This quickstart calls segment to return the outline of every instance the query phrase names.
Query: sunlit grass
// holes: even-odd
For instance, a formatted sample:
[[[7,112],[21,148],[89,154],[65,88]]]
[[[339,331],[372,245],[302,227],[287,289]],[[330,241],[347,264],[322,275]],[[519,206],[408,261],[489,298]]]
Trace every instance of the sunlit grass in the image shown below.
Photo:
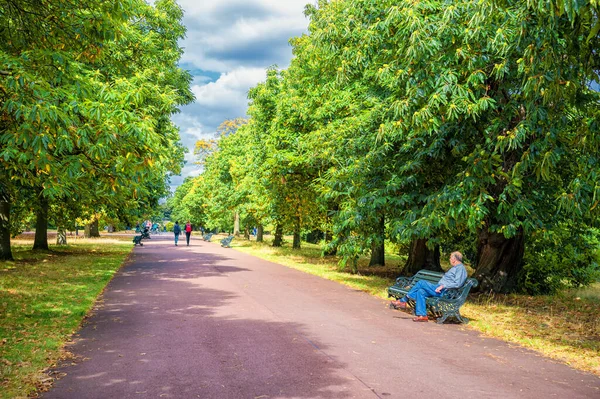
[[[489,335],[513,342],[538,351],[549,357],[562,361],[576,368],[600,375],[600,283],[582,290],[588,294],[585,298],[578,290],[566,291],[554,296],[498,295],[474,295],[465,306],[465,315],[472,318],[471,326]]]
[[[389,285],[390,277],[397,275],[397,271],[405,260],[398,256],[387,256],[386,260],[389,264],[384,268],[371,268],[371,271],[378,270],[384,277],[349,273],[345,270],[340,270],[337,257],[322,257],[320,246],[303,242],[301,250],[294,250],[289,246],[277,248],[245,240],[233,240],[232,246],[241,251],[308,273],[345,284],[349,286],[386,299],[388,294],[384,295],[385,290]],[[362,257],[358,262],[360,271],[366,268],[369,260]],[[385,278],[386,273],[389,277]]]
[[[525,295],[489,295],[481,294],[471,295],[461,310],[462,314],[472,320],[467,326],[489,336],[499,338],[537,351],[548,357],[564,362],[575,368],[600,375],[600,283],[587,288],[564,292],[559,295],[533,297]],[[232,241],[232,247],[261,258],[347,285],[380,298],[387,298],[387,289],[394,281],[406,259],[397,256],[386,254],[386,267],[369,268],[367,257],[359,259],[359,275],[339,270],[337,257],[322,257],[320,247],[302,242],[303,250],[293,250],[288,242],[281,249],[242,239]]]
[[[10,262],[0,262],[0,398],[26,397],[36,389],[43,390],[50,380],[47,375],[41,372],[57,362],[62,353],[61,349],[69,338],[77,329],[99,295],[131,250],[132,245],[111,239],[84,239],[70,240],[71,246],[51,246],[51,251],[31,251],[31,241],[24,239],[13,240],[12,250],[15,260]]]

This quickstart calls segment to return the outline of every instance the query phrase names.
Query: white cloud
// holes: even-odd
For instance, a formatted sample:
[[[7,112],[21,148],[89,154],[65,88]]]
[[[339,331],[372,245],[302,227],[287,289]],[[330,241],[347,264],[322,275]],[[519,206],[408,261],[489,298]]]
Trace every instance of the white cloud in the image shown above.
[[[196,97],[196,104],[203,106],[214,108],[220,108],[225,107],[235,109],[246,108],[247,104],[247,93],[249,89],[266,78],[266,72],[264,68],[246,68],[242,67],[224,74],[215,82],[211,82],[204,85],[196,85],[191,88]]]
[[[181,63],[191,70],[194,77],[192,89],[196,97],[196,103],[182,107],[182,113],[174,116],[173,120],[180,128],[181,141],[190,150],[186,157],[187,162],[180,177],[172,177],[172,187],[180,185],[184,177],[200,174],[200,168],[193,164],[193,148],[196,140],[213,137],[219,124],[225,120],[245,116],[248,104],[247,91],[266,78],[266,68],[275,65],[286,69],[292,57],[292,50],[288,40],[307,32],[308,21],[303,12],[306,4],[315,1],[303,0],[177,0],[185,12],[184,21],[187,28],[187,37],[180,43],[185,51]]]
[[[182,139],[182,143],[189,148],[194,145],[197,140],[204,138],[211,134],[210,129],[207,129],[198,118],[191,114],[183,112],[172,117],[173,122],[180,127],[180,135]]]
[[[287,44],[290,38],[301,34],[306,31],[308,22],[303,13],[307,0],[299,0],[274,1],[268,0],[239,0],[209,1],[181,0],[179,3],[185,11],[184,21],[188,30],[187,37],[182,43],[185,50],[182,61],[203,70],[226,72],[237,67],[250,65],[267,67],[273,64],[286,65],[291,57],[291,50]],[[264,59],[265,54],[269,55],[268,60]],[[250,53],[243,52],[250,48]]]

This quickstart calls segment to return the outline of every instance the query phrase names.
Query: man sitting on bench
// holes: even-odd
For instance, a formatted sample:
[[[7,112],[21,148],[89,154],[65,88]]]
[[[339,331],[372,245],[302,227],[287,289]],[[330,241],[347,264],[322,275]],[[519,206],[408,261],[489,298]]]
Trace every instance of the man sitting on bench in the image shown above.
[[[462,254],[459,252],[453,252],[450,256],[450,263],[453,267],[445,273],[438,283],[437,286],[425,280],[419,280],[404,297],[399,300],[391,301],[391,305],[396,309],[405,309],[407,306],[407,300],[410,299],[416,301],[415,310],[416,317],[412,321],[419,322],[428,322],[426,303],[426,298],[431,297],[440,297],[445,289],[461,287],[465,282],[467,275],[466,269],[462,262]]]

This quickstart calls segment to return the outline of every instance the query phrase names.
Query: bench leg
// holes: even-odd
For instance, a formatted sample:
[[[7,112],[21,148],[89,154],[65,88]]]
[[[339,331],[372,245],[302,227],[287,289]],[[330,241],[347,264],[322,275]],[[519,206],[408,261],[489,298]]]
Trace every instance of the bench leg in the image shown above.
[[[437,319],[436,323],[441,324],[442,324],[446,321],[448,317],[453,316],[460,322],[464,324],[468,324],[469,323],[469,319],[465,317],[462,316],[459,311],[455,311],[457,312],[443,312],[442,317]]]
[[[468,324],[469,323],[469,319],[465,317],[464,317],[458,312],[457,311],[456,317],[460,322],[464,324]]]

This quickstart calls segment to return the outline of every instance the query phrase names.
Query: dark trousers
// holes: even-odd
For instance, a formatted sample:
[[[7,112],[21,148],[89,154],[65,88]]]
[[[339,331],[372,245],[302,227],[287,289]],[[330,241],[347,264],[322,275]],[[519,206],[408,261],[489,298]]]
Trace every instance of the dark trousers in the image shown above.
[[[185,232],[186,236],[186,242],[189,247],[191,232]]]

